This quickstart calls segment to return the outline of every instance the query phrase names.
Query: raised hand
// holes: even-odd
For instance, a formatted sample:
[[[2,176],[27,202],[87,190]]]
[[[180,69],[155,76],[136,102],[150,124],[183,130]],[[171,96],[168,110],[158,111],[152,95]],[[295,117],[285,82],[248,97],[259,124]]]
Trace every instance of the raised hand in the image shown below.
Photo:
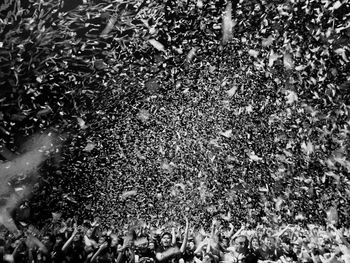
[[[108,243],[106,242],[105,242],[102,244],[101,245],[99,249],[102,249],[100,250],[107,248],[108,247]]]

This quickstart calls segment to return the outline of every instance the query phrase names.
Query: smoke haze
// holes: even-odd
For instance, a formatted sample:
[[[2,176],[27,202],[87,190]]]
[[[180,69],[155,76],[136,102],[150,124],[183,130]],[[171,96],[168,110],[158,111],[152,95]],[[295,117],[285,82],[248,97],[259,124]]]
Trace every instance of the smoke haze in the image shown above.
[[[2,204],[0,207],[0,223],[12,232],[16,232],[18,230],[11,216],[11,214],[21,202],[23,200],[31,196],[33,187],[39,176],[39,171],[40,166],[54,151],[58,149],[58,143],[57,136],[52,133],[45,133],[43,134],[37,134],[33,136],[21,145],[20,148],[21,155],[17,155],[11,154],[12,160],[10,160],[0,163],[0,195],[3,200]],[[25,179],[29,179],[30,183],[20,183]],[[17,182],[15,187],[12,182]]]

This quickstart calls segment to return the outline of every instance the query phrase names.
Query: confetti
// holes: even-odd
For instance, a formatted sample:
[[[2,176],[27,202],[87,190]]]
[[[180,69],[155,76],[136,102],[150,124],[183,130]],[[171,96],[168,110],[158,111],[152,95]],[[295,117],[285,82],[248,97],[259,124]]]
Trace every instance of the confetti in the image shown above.
[[[154,39],[151,39],[147,41],[155,48],[159,51],[166,52],[165,49],[164,45],[162,44],[158,41]]]

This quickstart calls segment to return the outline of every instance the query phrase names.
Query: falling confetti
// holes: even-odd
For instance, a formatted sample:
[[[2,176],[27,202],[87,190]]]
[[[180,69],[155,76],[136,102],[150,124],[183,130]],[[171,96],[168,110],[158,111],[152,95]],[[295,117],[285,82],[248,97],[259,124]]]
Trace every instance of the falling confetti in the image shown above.
[[[234,24],[232,20],[232,3],[229,1],[226,6],[226,7],[222,21],[222,41],[223,45],[225,45],[231,40],[232,36],[232,31]]]
[[[164,45],[162,44],[158,41],[154,39],[151,39],[147,41],[155,48],[159,51],[166,52],[165,49]]]
[[[227,138],[230,138],[232,135],[232,130],[230,130],[232,129],[228,130],[224,132],[220,132],[219,134]]]

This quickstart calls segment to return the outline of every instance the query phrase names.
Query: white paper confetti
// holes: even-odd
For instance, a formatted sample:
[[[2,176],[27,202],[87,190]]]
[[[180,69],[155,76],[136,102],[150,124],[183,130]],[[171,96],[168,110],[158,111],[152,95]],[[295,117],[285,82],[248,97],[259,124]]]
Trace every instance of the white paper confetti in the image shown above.
[[[227,95],[230,97],[234,96],[238,88],[237,86],[233,86],[230,90],[226,91]]]
[[[230,138],[232,135],[232,131],[230,128],[229,130],[222,132],[218,133],[221,135],[227,138]]]
[[[164,45],[162,44],[158,41],[154,39],[151,39],[147,41],[155,48],[159,51],[166,52],[165,49]]]

